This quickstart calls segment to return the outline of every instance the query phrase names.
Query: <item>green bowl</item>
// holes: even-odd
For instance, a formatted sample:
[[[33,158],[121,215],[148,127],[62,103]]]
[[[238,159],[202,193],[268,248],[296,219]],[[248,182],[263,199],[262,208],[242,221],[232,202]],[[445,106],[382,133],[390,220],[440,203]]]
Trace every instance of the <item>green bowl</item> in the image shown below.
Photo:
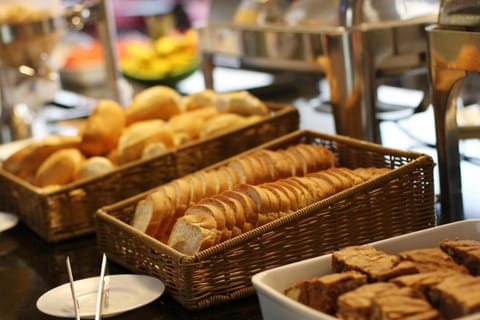
[[[175,87],[178,82],[185,79],[193,74],[198,70],[199,66],[198,60],[197,62],[191,64],[187,67],[182,69],[175,72],[170,73],[163,77],[159,78],[154,78],[140,77],[127,73],[122,70],[122,74],[129,80],[134,81],[138,83],[146,86],[163,85],[173,87]]]

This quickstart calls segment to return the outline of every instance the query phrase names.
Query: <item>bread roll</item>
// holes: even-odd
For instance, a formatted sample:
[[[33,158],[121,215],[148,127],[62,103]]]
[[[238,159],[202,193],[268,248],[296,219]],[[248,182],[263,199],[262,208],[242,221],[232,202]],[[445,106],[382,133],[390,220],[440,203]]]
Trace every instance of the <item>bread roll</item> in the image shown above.
[[[82,153],[77,148],[68,148],[66,149],[58,150],[49,156],[41,165],[36,172],[33,183],[37,186],[42,187],[53,185],[64,185],[74,181],[77,173],[85,159]]]
[[[120,105],[111,100],[100,100],[95,107],[92,113],[88,118],[81,132],[82,141],[81,145],[81,149],[87,156],[94,156],[105,155],[115,148],[119,138],[125,125],[125,117],[124,112]]]
[[[237,114],[231,113],[221,113],[216,116],[212,117],[206,121],[200,134],[200,138],[204,139],[209,137],[231,131],[237,128],[244,126],[247,122],[246,118]]]
[[[26,179],[30,181],[39,167],[50,155],[59,150],[69,148],[78,148],[82,139],[78,136],[63,136],[53,135],[30,143],[12,154],[4,161],[2,165],[4,169],[16,175],[21,178]]]
[[[158,156],[165,153],[168,149],[167,148],[163,142],[153,142],[148,144],[143,148],[141,156],[141,159],[146,159]]]
[[[245,116],[257,115],[264,116],[268,115],[269,111],[268,107],[259,99],[247,91],[240,91],[236,92],[226,93],[219,96],[216,100],[216,106],[219,111],[224,112],[231,113],[235,113],[240,115]]]
[[[79,180],[97,176],[114,170],[114,165],[111,160],[105,157],[99,156],[95,156],[85,160],[80,167],[77,173],[76,172],[75,180]]]
[[[183,110],[187,112],[193,110],[204,108],[211,107],[215,105],[215,101],[217,98],[217,93],[210,89],[206,89],[201,91],[193,93],[187,96],[182,99]]]
[[[174,138],[172,130],[166,125],[165,121],[158,119],[154,120],[148,120],[135,123],[128,127],[122,134],[118,142],[117,148],[118,150],[118,160],[121,165],[141,158],[144,148],[153,143],[162,143],[167,150],[174,147]]]
[[[181,97],[179,93],[172,88],[165,86],[159,86],[161,85],[147,88],[135,95],[131,104],[125,109],[126,120],[127,126],[135,122],[153,119],[159,119],[168,120],[174,115],[181,113]]]
[[[175,134],[182,133],[186,133],[190,140],[195,140],[200,138],[202,130],[206,121],[211,118],[219,114],[215,107],[206,107],[204,108],[198,109],[191,111],[182,113],[172,116],[168,122]]]

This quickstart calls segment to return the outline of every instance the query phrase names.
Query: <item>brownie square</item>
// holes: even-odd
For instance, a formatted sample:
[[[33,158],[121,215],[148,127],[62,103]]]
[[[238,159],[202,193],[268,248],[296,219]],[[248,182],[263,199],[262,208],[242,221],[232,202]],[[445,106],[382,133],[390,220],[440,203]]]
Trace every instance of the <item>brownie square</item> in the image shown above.
[[[468,269],[471,274],[476,276],[480,275],[480,241],[474,240],[461,240],[445,240],[440,243],[440,248],[449,255],[459,264],[464,266]]]
[[[419,272],[428,272],[432,271],[447,270],[468,273],[468,270],[462,265],[457,264],[453,258],[438,247],[434,248],[430,248],[410,250],[404,251],[399,253],[399,256],[404,260],[410,261],[414,263]]]
[[[371,246],[366,245],[364,246],[351,246],[332,252],[332,269],[335,272],[354,270],[367,274],[369,282],[384,281],[401,275],[417,273],[418,271],[413,263],[409,261],[404,261],[398,256],[388,254]]]
[[[398,288],[394,283],[380,282],[363,285],[355,289],[345,293],[339,296],[337,302],[338,307],[337,316],[342,319],[349,320],[366,320],[370,319],[372,302],[374,297],[380,293],[389,291]]]
[[[429,320],[440,319],[440,314],[436,309],[432,307],[426,299],[413,288],[405,287],[401,289],[391,290],[387,292],[383,292],[372,300],[371,315],[371,320],[421,320]]]
[[[294,284],[285,290],[285,294],[289,297],[299,302],[322,312],[334,315],[337,309],[337,297],[343,293],[358,287],[366,283],[367,279],[366,275],[355,271],[348,271],[350,272],[328,274],[310,279],[300,281]]]
[[[456,271],[442,269],[438,271],[425,272],[414,274],[400,276],[389,280],[391,282],[401,287],[410,287],[415,288],[423,292],[426,297],[430,296],[429,292],[431,288],[441,282],[447,277],[453,274],[456,274]]]
[[[443,281],[442,281],[430,289],[429,297],[435,307],[440,310],[441,314],[447,319],[451,319],[471,314],[480,311],[480,278],[468,274],[456,273],[446,277]]]

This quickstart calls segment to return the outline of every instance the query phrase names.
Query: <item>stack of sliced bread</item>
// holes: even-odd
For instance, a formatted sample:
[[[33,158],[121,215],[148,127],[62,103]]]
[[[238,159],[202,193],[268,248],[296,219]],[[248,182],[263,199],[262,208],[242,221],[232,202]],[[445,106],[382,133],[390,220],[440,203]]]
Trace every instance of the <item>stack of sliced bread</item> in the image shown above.
[[[136,228],[156,238],[182,253],[192,255],[200,251],[227,240],[319,201],[329,196],[365,181],[390,169],[365,168],[351,169],[338,166],[333,152],[323,145],[300,143],[283,149],[275,150],[262,149],[234,159],[227,164],[214,169],[201,171],[172,181],[154,190],[137,204],[132,224]]]

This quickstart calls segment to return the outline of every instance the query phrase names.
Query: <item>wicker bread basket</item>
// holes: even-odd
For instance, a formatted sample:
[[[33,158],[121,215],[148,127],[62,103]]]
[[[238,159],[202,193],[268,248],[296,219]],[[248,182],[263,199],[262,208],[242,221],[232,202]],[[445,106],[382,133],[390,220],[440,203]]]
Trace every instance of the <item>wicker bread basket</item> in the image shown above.
[[[59,189],[51,190],[38,188],[0,168],[0,209],[6,210],[17,213],[22,221],[43,239],[48,242],[54,242],[89,233],[94,233],[94,217],[96,210],[101,207],[140,193],[153,187],[207,166],[298,129],[299,125],[299,112],[294,106],[275,103],[267,103],[270,110],[270,115],[264,119],[242,128],[183,146],[175,150],[147,160],[137,161],[128,164],[117,169],[112,172],[65,186]]]
[[[106,253],[113,260],[134,272],[153,275],[165,282],[168,294],[188,309],[197,310],[250,295],[255,292],[250,279],[255,273],[274,267],[327,253],[335,249],[349,245],[366,243],[434,226],[435,222],[433,173],[434,163],[431,157],[420,153],[395,150],[345,137],[301,130],[286,135],[256,148],[276,149],[299,143],[323,144],[333,151],[340,165],[351,168],[372,166],[393,168],[392,171],[300,210],[191,256],[183,255],[157,240],[129,226],[137,203],[146,196],[146,192],[98,210],[96,215],[97,241],[100,250]],[[228,159],[211,166],[215,167],[226,163]]]

